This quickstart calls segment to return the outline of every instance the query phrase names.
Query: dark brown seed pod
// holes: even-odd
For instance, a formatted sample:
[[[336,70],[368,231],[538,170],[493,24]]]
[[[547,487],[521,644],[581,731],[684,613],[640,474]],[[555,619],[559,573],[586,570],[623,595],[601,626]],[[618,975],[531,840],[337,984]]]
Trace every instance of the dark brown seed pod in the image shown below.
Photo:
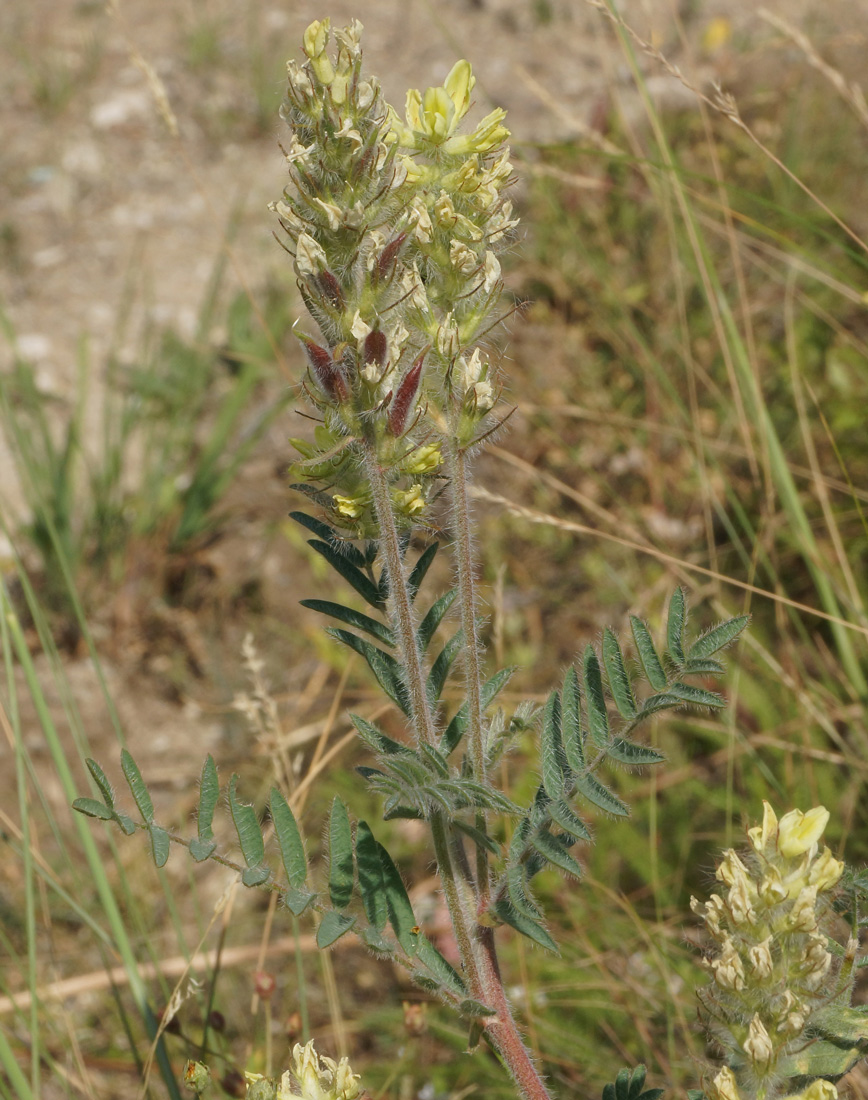
[[[405,430],[410,410],[419,388],[424,360],[429,348],[425,348],[419,355],[410,369],[402,380],[392,401],[388,416],[389,428],[393,435],[400,436]]]
[[[331,354],[308,337],[302,334],[298,334],[304,346],[311,370],[316,380],[326,395],[337,403],[341,403],[347,399],[348,393],[346,383],[340,371],[334,362]]]

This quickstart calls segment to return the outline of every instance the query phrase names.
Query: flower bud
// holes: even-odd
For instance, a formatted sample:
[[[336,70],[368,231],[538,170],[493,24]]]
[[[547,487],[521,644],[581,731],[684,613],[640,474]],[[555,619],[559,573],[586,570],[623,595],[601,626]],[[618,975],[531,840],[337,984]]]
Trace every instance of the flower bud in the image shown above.
[[[184,1070],[184,1083],[186,1087],[190,1089],[198,1095],[202,1094],[210,1084],[211,1080],[210,1069],[200,1061],[187,1060]]]
[[[407,232],[400,233],[387,244],[378,257],[374,269],[377,280],[383,280],[391,275],[402,247],[407,239]]]
[[[769,978],[773,972],[773,961],[771,953],[771,946],[773,938],[770,934],[765,940],[749,949],[748,956],[752,969],[752,977],[756,980],[762,982]]]
[[[719,1100],[741,1100],[740,1095],[734,1074],[728,1067],[724,1067],[719,1072],[714,1079],[712,1083],[711,1090],[712,1096]]]
[[[327,258],[323,249],[315,239],[305,232],[299,235],[296,245],[295,269],[298,275],[302,278],[317,276],[328,267]]]
[[[331,21],[327,18],[321,21],[315,21],[309,25],[304,33],[303,42],[303,48],[310,61],[314,72],[318,80],[325,85],[330,84],[334,78],[335,74],[331,61],[325,51],[328,41]]]
[[[755,1013],[749,1026],[749,1036],[743,1044],[743,1049],[751,1060],[756,1071],[761,1075],[765,1072],[774,1060],[774,1047],[767,1031],[759,1015]]]
[[[810,932],[816,928],[817,924],[816,906],[817,896],[817,886],[806,886],[799,893],[788,917],[787,926],[791,931]]]
[[[745,975],[742,961],[730,937],[727,934],[724,938],[721,954],[716,958],[711,960],[710,966],[717,984],[725,989],[740,991],[745,987]]]

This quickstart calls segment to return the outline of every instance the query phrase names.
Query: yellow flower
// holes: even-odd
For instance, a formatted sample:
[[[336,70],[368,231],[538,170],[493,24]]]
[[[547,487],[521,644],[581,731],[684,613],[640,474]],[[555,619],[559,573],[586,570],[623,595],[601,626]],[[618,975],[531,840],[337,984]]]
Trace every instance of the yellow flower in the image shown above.
[[[824,831],[829,819],[829,811],[820,805],[805,813],[799,810],[792,810],[781,818],[778,827],[778,848],[781,854],[788,858],[797,857],[808,851],[818,842]]]
[[[425,510],[426,504],[421,484],[413,484],[409,490],[395,490],[391,495],[397,511],[409,516],[417,515]]]
[[[844,868],[844,863],[833,858],[829,849],[825,847],[822,854],[813,862],[810,868],[808,878],[809,883],[816,886],[819,892],[828,889],[836,884],[842,875]]]
[[[438,444],[428,444],[416,448],[408,455],[402,465],[403,471],[408,474],[417,476],[433,473],[442,463],[442,455]]]
[[[754,827],[748,831],[748,836],[754,848],[758,853],[764,851],[770,841],[776,836],[778,824],[776,815],[769,802],[763,801],[763,822],[761,827]]]
[[[363,496],[351,497],[335,494],[332,499],[338,513],[341,515],[354,519],[359,518],[363,515],[369,504],[369,500]]]

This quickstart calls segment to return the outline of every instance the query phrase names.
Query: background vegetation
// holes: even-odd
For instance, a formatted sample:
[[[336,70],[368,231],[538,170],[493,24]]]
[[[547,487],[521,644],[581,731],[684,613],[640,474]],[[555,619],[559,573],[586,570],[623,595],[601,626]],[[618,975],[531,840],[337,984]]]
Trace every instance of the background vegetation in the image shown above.
[[[660,61],[619,26],[597,12],[615,72],[582,139],[540,143],[524,130],[514,148],[523,230],[509,280],[518,308],[503,365],[516,415],[480,468],[478,512],[495,660],[522,666],[516,687],[545,695],[565,664],[607,624],[622,632],[632,611],[659,625],[666,596],[679,582],[690,590],[697,626],[749,610],[753,628],[731,659],[724,717],[670,719],[655,736],[669,763],[654,776],[620,776],[636,812],[628,825],[599,819],[582,886],[549,882],[565,952],[559,959],[511,941],[505,957],[529,1038],[559,1094],[594,1095],[619,1064],[646,1061],[651,1085],[694,1087],[707,1052],[696,1028],[693,989],[700,980],[688,897],[707,894],[713,852],[739,840],[767,797],[780,810],[823,803],[831,810],[830,837],[853,864],[868,860],[864,788],[868,771],[868,525],[868,323],[866,319],[868,119],[855,77],[865,44],[850,27],[815,20],[806,43],[785,26],[757,25],[740,39],[729,22],[698,18],[688,29],[704,63],[724,69],[739,109],[690,94],[654,99]],[[162,799],[161,820],[185,824],[203,752],[241,773],[244,793],[260,805],[275,779],[294,793],[312,838],[335,791],[363,818],[371,812],[352,768],[365,757],[349,733],[346,711],[380,706],[365,671],[330,643],[296,600],[318,594],[319,564],[284,514],[300,504],[285,489],[291,392],[302,366],[288,328],[299,311],[289,269],[276,260],[239,287],[236,261],[252,214],[243,207],[227,227],[198,314],[184,332],[161,323],[133,272],[107,342],[93,349],[82,326],[76,383],[65,398],[52,393],[12,319],[24,311],[13,295],[1,305],[9,355],[0,377],[0,413],[9,454],[0,633],[4,662],[0,783],[0,1097],[136,1095],[156,1023],[192,955],[197,983],[156,1051],[150,1095],[176,1096],[178,1067],[203,1049],[231,1092],[238,1068],[283,1064],[288,1044],[309,1030],[323,1052],[348,1053],[374,1096],[509,1095],[508,1080],[484,1052],[466,1057],[467,1030],[354,945],[320,956],[306,929],[250,891],[224,896],[229,880],[175,858],[158,874],[138,841],[124,842],[70,814],[71,799],[88,790],[83,755],[111,760],[127,740]],[[220,146],[270,134],[282,60],[299,36],[271,34],[253,18],[233,63],[243,98],[217,94],[227,47],[221,19],[193,6],[184,28],[186,79],[212,90],[193,110],[197,136]],[[22,35],[20,95],[46,126],[59,128],[98,77],[104,46],[96,23],[84,50],[52,58]],[[431,936],[446,935],[431,869],[407,827],[392,841]],[[5,275],[33,281],[26,228],[6,219],[0,237]],[[534,781],[518,755],[507,761],[506,782],[516,793]],[[556,33],[560,12],[540,4],[521,15]],[[200,145],[175,167],[196,188]],[[267,191],[280,192],[279,163]]]

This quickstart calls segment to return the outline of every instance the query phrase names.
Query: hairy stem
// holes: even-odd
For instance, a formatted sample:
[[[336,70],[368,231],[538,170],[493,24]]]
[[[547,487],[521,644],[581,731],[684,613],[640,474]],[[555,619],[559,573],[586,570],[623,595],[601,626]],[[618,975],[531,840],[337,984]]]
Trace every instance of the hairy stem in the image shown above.
[[[471,765],[477,781],[484,782],[486,777],[482,728],[480,649],[476,621],[476,608],[477,602],[467,490],[468,470],[466,453],[453,438],[448,440],[446,449],[451,499],[451,519],[458,579],[460,614],[465,643],[464,658],[465,687],[469,713],[468,738]]]
[[[477,600],[467,486],[469,478],[467,452],[459,446],[453,435],[447,442],[446,448],[448,471],[450,476],[451,516],[458,580],[461,621],[465,641],[464,660],[465,688],[468,707],[468,734],[470,761],[476,781],[485,782],[486,778],[481,691],[480,645],[476,619]],[[487,853],[478,845],[476,853],[479,912],[487,907],[490,894],[490,871]],[[476,815],[476,827],[484,832],[486,828],[486,815],[481,809]]]
[[[486,1004],[497,1014],[485,1021],[485,1031],[490,1043],[499,1053],[525,1100],[552,1100],[551,1095],[520,1035],[504,990],[495,952],[494,929],[479,927],[478,933],[481,950],[482,980]]]
[[[389,584],[389,594],[393,609],[397,637],[410,701],[412,725],[418,742],[434,745],[436,741],[435,723],[427,692],[427,680],[417,637],[417,618],[408,587],[387,477],[379,463],[374,446],[368,442],[365,448],[366,470],[369,480],[380,533],[380,543]]]

